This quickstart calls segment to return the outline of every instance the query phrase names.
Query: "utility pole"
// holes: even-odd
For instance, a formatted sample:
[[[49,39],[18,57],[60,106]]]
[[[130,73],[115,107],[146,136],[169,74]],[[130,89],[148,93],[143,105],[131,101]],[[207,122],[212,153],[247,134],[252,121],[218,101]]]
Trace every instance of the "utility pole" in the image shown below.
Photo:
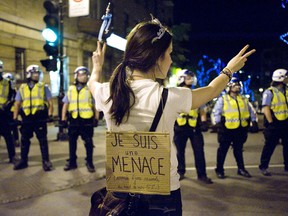
[[[43,19],[46,24],[46,28],[41,32],[46,41],[43,47],[48,57],[50,58],[41,60],[41,64],[46,68],[46,71],[50,71],[59,72],[59,76],[60,82],[58,97],[58,119],[59,117],[58,123],[59,131],[57,135],[57,140],[66,140],[67,136],[61,123],[61,120],[63,103],[62,101],[64,97],[64,55],[63,50],[64,28],[64,23],[63,0],[45,0],[43,5],[46,11],[46,13]],[[58,68],[58,61],[60,64],[60,68]]]

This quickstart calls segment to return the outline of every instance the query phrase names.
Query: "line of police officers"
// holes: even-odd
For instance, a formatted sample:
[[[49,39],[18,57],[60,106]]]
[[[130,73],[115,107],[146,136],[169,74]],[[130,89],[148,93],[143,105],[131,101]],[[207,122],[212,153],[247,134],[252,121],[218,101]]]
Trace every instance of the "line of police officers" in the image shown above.
[[[49,150],[47,138],[47,122],[53,122],[53,105],[51,92],[46,84],[40,81],[40,76],[43,75],[38,65],[31,65],[26,68],[26,83],[22,83],[17,93],[13,87],[11,81],[3,77],[3,62],[0,60],[0,134],[4,137],[6,144],[10,163],[14,163],[14,170],[24,169],[28,167],[28,156],[31,143],[31,139],[35,133],[39,142],[42,159],[42,166],[44,171],[50,171],[54,168],[49,157]],[[97,117],[92,95],[87,87],[87,83],[90,73],[86,67],[80,67],[75,70],[75,84],[69,87],[68,93],[63,100],[64,104],[62,114],[62,124],[68,126],[69,142],[69,156],[68,163],[64,168],[65,171],[77,168],[76,158],[77,141],[79,134],[84,141],[86,150],[86,165],[89,172],[95,172],[95,168],[93,164],[93,126],[97,125]],[[16,158],[15,147],[11,130],[11,126],[18,124],[18,117],[19,113],[21,117],[21,125],[20,129],[21,135],[21,159]],[[13,120],[9,114],[14,107],[13,116]]]
[[[256,112],[245,96],[241,95],[242,84],[238,77],[234,76],[228,84],[226,89],[226,93],[219,97],[213,109],[212,116],[216,126],[219,146],[217,151],[215,172],[218,178],[222,179],[226,178],[224,170],[224,165],[226,156],[230,147],[232,147],[234,156],[238,167],[237,174],[247,178],[251,177],[250,173],[245,169],[243,154],[243,148],[248,136],[248,129],[252,132],[258,132],[258,126]],[[261,173],[266,176],[272,175],[268,170],[269,163],[272,155],[280,139],[283,146],[284,167],[284,171],[288,172],[288,135],[287,131],[288,125],[288,92],[287,85],[288,81],[287,70],[283,69],[278,69],[273,72],[271,85],[263,94],[262,105],[264,112],[264,133],[265,143],[261,155],[259,168]],[[207,178],[204,151],[204,142],[201,130],[205,132],[206,118],[201,117],[205,111],[203,107],[197,110],[192,110],[188,113],[181,113],[175,123],[174,130],[174,142],[177,149],[178,167],[178,172],[180,175],[180,180],[184,178],[185,172],[185,147],[189,137],[194,153],[195,164],[199,180],[207,184],[212,184],[211,178]],[[178,81],[178,86],[191,88],[193,81],[195,86],[197,81],[195,74],[191,71],[185,69],[179,74]]]
[[[3,62],[0,60],[0,133],[5,139],[10,163],[14,163],[14,170],[28,168],[28,156],[32,137],[34,132],[39,142],[42,158],[43,171],[51,171],[53,167],[49,157],[49,151],[47,137],[47,122],[53,121],[53,109],[52,96],[48,86],[39,81],[41,73],[38,65],[27,66],[26,73],[27,82],[21,85],[15,96],[15,90],[11,82],[3,76]],[[247,99],[241,93],[241,82],[236,76],[227,85],[226,94],[219,97],[213,109],[213,114],[217,128],[219,147],[217,151],[216,166],[215,172],[218,178],[225,178],[224,167],[225,157],[231,145],[238,168],[237,174],[246,177],[252,177],[244,167],[243,146],[247,139],[248,127],[252,131],[258,131],[255,111]],[[87,86],[90,73],[87,67],[80,66],[74,72],[75,83],[69,87],[67,94],[63,99],[63,106],[61,120],[62,126],[68,126],[69,144],[69,158],[65,167],[65,171],[77,169],[77,140],[80,135],[86,148],[86,165],[89,172],[96,172],[93,163],[93,126],[97,126],[97,117],[93,98]],[[270,159],[280,139],[283,146],[284,170],[288,172],[288,92],[287,85],[288,81],[287,70],[279,69],[273,72],[271,86],[263,94],[262,104],[264,113],[264,134],[265,142],[261,156],[259,168],[263,175],[270,176],[271,174],[268,170]],[[185,176],[185,149],[188,138],[190,139],[194,153],[198,179],[207,184],[211,184],[212,180],[207,177],[204,150],[204,139],[201,131],[207,131],[207,124],[205,118],[200,118],[205,110],[203,106],[198,110],[192,110],[188,113],[182,113],[175,123],[174,132],[175,130],[174,142],[176,146],[179,164],[178,169],[181,179]],[[22,122],[20,130],[21,134],[21,160],[17,159],[10,125],[16,124],[17,120],[20,113]],[[194,73],[188,70],[184,70],[179,77],[178,84],[183,87],[190,87],[198,82]],[[8,114],[13,106],[15,99],[13,121]]]

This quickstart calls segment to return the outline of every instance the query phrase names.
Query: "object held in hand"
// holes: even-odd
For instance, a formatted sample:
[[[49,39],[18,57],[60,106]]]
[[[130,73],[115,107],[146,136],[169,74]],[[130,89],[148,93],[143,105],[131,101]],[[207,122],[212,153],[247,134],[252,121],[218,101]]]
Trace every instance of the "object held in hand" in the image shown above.
[[[103,34],[105,34],[105,35],[109,33],[109,29],[111,22],[112,18],[112,14],[110,12],[110,2],[109,2],[107,7],[106,10],[106,14],[101,17],[103,18],[101,18],[103,21],[99,31],[98,38],[98,39],[101,43],[103,40]]]

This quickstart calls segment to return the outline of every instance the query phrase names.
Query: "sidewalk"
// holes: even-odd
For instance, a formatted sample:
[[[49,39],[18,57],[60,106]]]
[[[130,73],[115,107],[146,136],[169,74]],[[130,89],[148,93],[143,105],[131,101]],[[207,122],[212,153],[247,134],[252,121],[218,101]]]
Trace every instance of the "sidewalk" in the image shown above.
[[[89,183],[104,177],[105,173],[105,149],[103,144],[105,139],[103,125],[94,129],[94,145],[97,145],[94,149],[94,164],[96,169],[96,173],[89,173],[85,165],[85,160],[86,154],[83,142],[78,139],[77,157],[78,169],[66,172],[63,169],[69,156],[68,141],[56,141],[58,129],[52,125],[48,125],[48,136],[50,159],[54,165],[54,170],[50,172],[44,172],[42,168],[40,149],[37,139],[33,137],[31,144],[29,155],[28,168],[16,171],[13,170],[13,165],[8,163],[6,145],[3,139],[1,139],[0,152],[1,161],[0,162],[0,179],[1,183],[0,192],[0,204],[15,202],[39,196],[57,191],[61,191],[70,188]],[[20,157],[20,148],[16,148],[17,154]]]

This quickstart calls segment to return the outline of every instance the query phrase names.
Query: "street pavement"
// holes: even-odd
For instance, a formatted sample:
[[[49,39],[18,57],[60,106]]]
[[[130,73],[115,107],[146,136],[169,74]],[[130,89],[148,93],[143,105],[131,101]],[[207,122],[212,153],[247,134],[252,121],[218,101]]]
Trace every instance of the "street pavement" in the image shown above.
[[[48,128],[50,158],[54,166],[54,170],[50,172],[44,172],[42,168],[40,150],[37,140],[33,137],[29,155],[29,168],[15,172],[12,165],[8,163],[7,152],[4,140],[0,139],[0,216],[20,216],[24,215],[39,216],[87,216],[90,208],[90,198],[93,192],[105,185],[105,124],[101,121],[99,125],[94,131],[94,162],[96,169],[96,173],[88,173],[85,164],[85,149],[83,143],[79,138],[77,151],[78,159],[78,169],[66,172],[62,170],[68,157],[68,141],[56,141],[58,129],[50,124]],[[249,215],[288,215],[288,173],[284,172],[282,146],[278,145],[272,157],[269,170],[273,173],[270,177],[263,176],[259,171],[258,166],[264,139],[261,131],[255,134],[249,133],[248,139],[244,147],[244,156],[246,167],[253,178],[247,178],[237,175],[237,167],[231,148],[226,157],[225,167],[226,179],[218,179],[214,173],[217,147],[217,133],[204,132],[207,173],[214,183],[207,185],[198,181],[196,175],[193,152],[190,143],[186,149],[186,159],[187,169],[186,178],[181,181],[181,187],[183,207],[183,216],[198,216]],[[20,155],[20,149],[16,148],[17,154]]]

